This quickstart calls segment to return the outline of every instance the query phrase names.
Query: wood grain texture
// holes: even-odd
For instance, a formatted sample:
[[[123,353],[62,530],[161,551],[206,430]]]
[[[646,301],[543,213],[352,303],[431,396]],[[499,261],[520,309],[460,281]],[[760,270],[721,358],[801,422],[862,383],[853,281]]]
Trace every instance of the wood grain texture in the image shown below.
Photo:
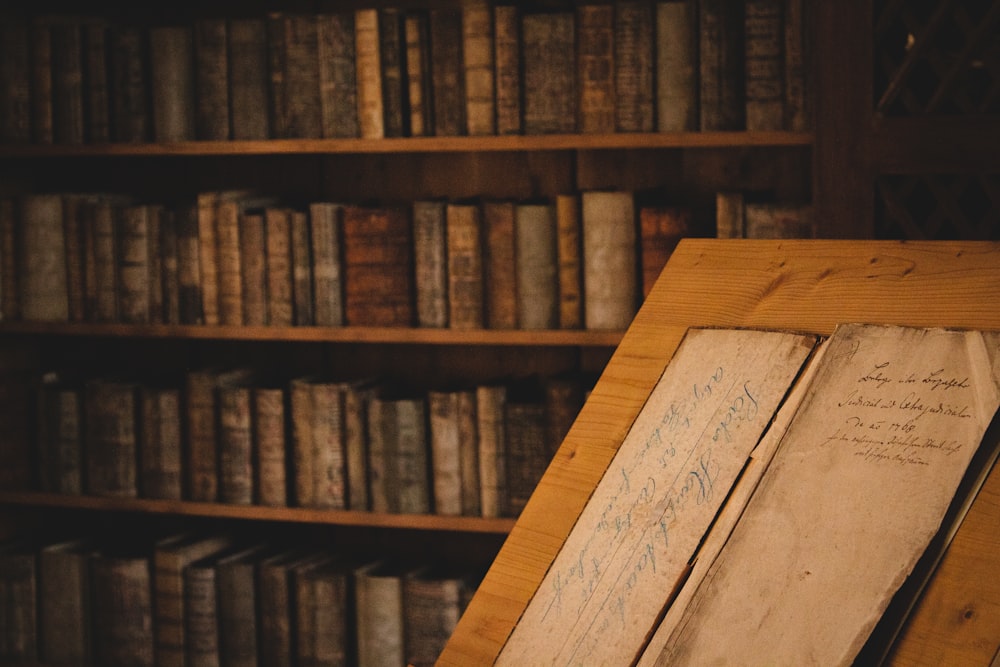
[[[440,665],[492,664],[688,327],[695,326],[746,327],[793,330],[828,335],[840,321],[961,328],[1000,329],[1000,309],[996,308],[996,294],[1000,294],[1000,242],[937,242],[685,239],[681,242],[615,352],[548,469],[486,575],[440,658]],[[988,664],[996,650],[999,592],[990,587],[1000,566],[995,527],[1000,521],[1000,473],[994,470],[896,646],[895,664],[913,664],[922,650],[926,664]],[[963,633],[938,641],[934,636],[942,632],[942,619],[963,627]]]

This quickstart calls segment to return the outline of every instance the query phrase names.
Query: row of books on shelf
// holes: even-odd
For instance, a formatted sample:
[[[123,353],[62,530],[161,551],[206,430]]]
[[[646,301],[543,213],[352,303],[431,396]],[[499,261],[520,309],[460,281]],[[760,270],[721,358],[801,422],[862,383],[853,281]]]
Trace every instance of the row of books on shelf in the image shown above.
[[[392,6],[317,14],[277,12],[255,17],[194,19],[180,24],[149,26],[89,17],[6,17],[0,55],[0,85],[5,91],[0,140],[13,143],[79,143],[306,138],[433,136],[728,130],[806,129],[806,50],[802,0],[669,0],[618,0],[559,10],[527,11],[519,6],[479,1],[425,10]]]
[[[188,371],[180,383],[132,381],[107,377],[79,379],[51,372],[38,380],[11,376],[3,385],[2,411],[6,443],[2,451],[1,488],[113,497],[185,500],[241,505],[286,506],[415,514],[512,517],[520,512],[584,402],[592,380],[578,373],[537,376],[452,389],[402,390],[389,381],[339,381],[302,376],[285,381],[268,381],[245,368]]]
[[[138,538],[128,543],[96,535],[46,541],[12,538],[0,543],[0,661],[11,664],[98,665],[109,667],[181,667],[186,664],[238,667],[249,665],[333,667],[432,666],[473,593],[482,573],[448,568],[418,561],[394,560],[387,555],[352,553],[333,545],[297,544],[274,545],[225,534],[177,534],[152,539]]]
[[[296,207],[241,191],[205,192],[185,203],[141,203],[122,196],[99,194],[33,194],[0,200],[0,309],[5,320],[273,326],[343,326],[435,327],[459,329],[568,329],[625,330],[679,240],[692,232],[691,210],[683,206],[639,205],[632,191],[589,191],[533,200],[437,199],[398,204],[347,204],[317,201]]]

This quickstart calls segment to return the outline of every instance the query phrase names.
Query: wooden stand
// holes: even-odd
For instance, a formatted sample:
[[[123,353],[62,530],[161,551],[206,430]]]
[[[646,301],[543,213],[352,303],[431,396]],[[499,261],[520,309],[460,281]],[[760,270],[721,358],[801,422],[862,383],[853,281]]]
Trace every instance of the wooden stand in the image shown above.
[[[686,240],[679,245],[610,361],[593,392],[498,555],[439,660],[440,665],[485,665],[493,662],[559,550],[688,327],[738,327],[791,330],[829,335],[838,323],[851,322],[1000,330],[1000,243],[966,242]],[[890,655],[890,664],[951,664],[990,665],[997,657],[1000,637],[1000,466],[994,468]]]

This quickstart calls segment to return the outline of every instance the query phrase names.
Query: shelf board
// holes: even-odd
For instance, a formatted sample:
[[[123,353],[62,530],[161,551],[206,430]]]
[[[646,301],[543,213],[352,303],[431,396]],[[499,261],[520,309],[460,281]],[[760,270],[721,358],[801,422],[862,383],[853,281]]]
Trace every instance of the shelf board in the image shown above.
[[[467,330],[430,328],[378,327],[329,327],[301,326],[295,327],[186,325],[13,321],[0,323],[0,334],[37,334],[41,335],[234,340],[305,342],[456,345],[615,347],[624,335],[622,331],[563,330],[511,330],[481,329]]]
[[[63,144],[43,145],[28,144],[0,146],[0,157],[190,156],[223,155],[395,153],[570,150],[733,147],[772,146],[810,146],[815,139],[811,132],[769,131],[735,132],[674,132],[652,133],[572,134],[494,136],[422,137],[371,139],[284,139],[257,141],[199,141],[164,143],[123,143],[67,145]]]
[[[56,494],[32,492],[0,492],[0,504],[9,506],[46,507],[107,512],[126,512],[264,521],[440,531],[506,535],[513,526],[515,518],[492,518],[414,514],[394,514],[356,511],[246,505],[231,505],[216,503]]]

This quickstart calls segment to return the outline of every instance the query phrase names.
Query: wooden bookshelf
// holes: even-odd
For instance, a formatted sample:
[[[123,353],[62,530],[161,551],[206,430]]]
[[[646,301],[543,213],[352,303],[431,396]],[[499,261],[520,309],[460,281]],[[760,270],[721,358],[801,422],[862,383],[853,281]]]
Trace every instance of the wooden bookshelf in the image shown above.
[[[977,242],[773,241],[688,239],[681,243],[620,344],[529,503],[512,530],[442,656],[442,665],[491,664],[501,649],[688,327],[735,327],[790,330],[826,335],[841,321],[917,326],[1000,330],[1000,313],[995,306],[1000,287],[1000,243]],[[894,648],[890,664],[950,664],[989,665],[994,661],[1000,635],[1000,583],[994,575],[1000,565],[1000,469],[994,468]]]

